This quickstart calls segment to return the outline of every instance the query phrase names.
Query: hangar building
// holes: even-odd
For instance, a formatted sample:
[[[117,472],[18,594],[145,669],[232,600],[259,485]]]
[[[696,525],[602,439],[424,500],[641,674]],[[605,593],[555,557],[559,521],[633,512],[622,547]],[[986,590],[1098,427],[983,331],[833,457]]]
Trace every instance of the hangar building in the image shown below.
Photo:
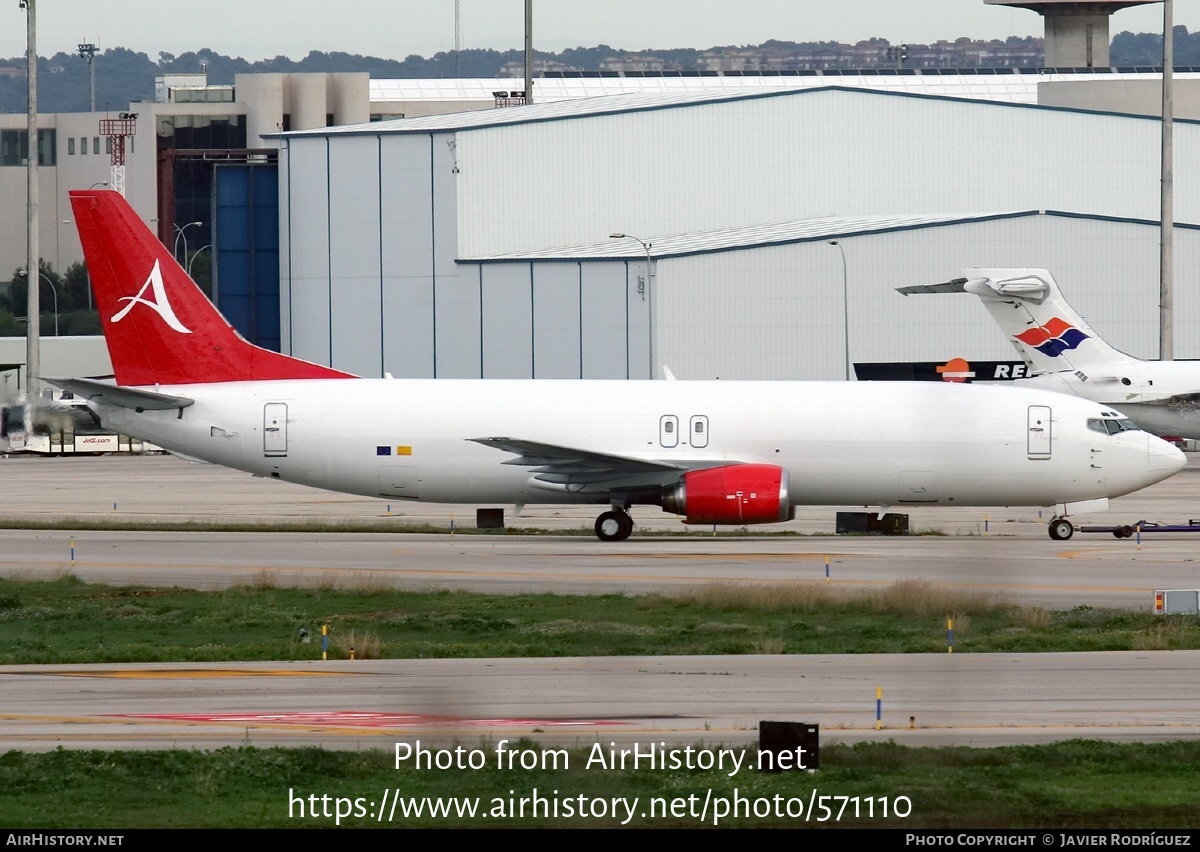
[[[281,330],[284,351],[365,375],[460,377],[659,377],[664,366],[681,378],[842,379],[848,361],[1009,357],[1013,354],[981,307],[960,298],[903,299],[891,288],[955,278],[965,266],[1043,266],[1055,273],[1066,294],[1114,345],[1145,358],[1156,350],[1159,120],[1152,117],[837,87],[695,95],[627,95],[284,133],[280,161]],[[1200,122],[1176,121],[1176,356],[1200,357],[1196,287],[1200,176],[1185,165],[1200,161]]]

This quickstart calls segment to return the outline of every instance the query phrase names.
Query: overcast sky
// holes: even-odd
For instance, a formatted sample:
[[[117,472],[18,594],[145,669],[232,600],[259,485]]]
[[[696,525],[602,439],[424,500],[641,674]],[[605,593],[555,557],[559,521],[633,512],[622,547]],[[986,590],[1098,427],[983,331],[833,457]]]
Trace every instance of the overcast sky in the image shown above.
[[[427,55],[455,48],[454,0],[202,0],[188,4],[172,0],[37,0],[38,55],[72,52],[82,39],[99,39],[100,48],[121,46],[156,57],[160,51],[176,54],[204,48],[254,61],[283,54],[297,60],[312,50],[336,51],[398,59],[412,54]],[[768,39],[853,42],[875,36],[898,42],[926,43],[959,37],[998,38],[1043,34],[1042,17],[1028,10],[985,5],[982,0],[582,0],[534,0],[534,48],[550,51],[602,44],[630,50],[760,43]],[[520,49],[523,45],[523,0],[459,0],[462,48]],[[25,13],[15,0],[0,1],[0,57],[11,58],[25,54]],[[1162,5],[1157,3],[1114,13],[1112,33],[1162,31]],[[1200,29],[1200,3],[1175,3],[1175,24]]]

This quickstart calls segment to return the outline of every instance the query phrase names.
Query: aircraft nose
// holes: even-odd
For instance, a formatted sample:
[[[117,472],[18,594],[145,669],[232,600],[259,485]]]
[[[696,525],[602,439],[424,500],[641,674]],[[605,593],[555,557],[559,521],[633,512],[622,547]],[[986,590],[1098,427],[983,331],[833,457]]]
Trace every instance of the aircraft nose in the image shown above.
[[[1148,472],[1156,477],[1156,481],[1167,478],[1183,470],[1187,463],[1186,455],[1174,445],[1155,436],[1148,436],[1147,454]]]

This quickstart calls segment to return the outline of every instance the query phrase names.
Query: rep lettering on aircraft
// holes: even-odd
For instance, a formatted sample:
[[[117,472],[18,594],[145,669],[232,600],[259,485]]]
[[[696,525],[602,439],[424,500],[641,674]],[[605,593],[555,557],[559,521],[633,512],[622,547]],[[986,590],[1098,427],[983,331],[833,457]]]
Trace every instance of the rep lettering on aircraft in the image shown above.
[[[125,307],[111,318],[112,323],[120,322],[133,308],[136,304],[143,304],[157,312],[171,328],[180,333],[191,334],[191,330],[184,326],[176,316],[166,293],[159,262],[157,258],[149,275],[142,287],[136,295],[122,297],[117,300],[129,302]],[[152,291],[153,301],[143,298],[148,288]]]
[[[1026,364],[996,364],[993,379],[1011,379],[1022,378],[1028,376]]]

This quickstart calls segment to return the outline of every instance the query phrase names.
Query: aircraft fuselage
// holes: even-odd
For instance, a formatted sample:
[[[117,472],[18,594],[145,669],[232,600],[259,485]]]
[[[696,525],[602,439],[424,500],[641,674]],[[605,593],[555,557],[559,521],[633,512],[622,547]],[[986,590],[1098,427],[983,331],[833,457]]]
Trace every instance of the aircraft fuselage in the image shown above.
[[[181,411],[141,411],[103,404],[96,406],[105,426],[189,456],[282,480],[359,495],[449,503],[609,503],[609,489],[538,480],[536,468],[514,462],[514,454],[473,440],[500,436],[677,465],[678,469],[642,475],[626,490],[642,494],[631,502],[659,502],[650,496],[689,469],[753,463],[781,466],[789,475],[791,505],[1054,505],[1123,494],[1164,478],[1183,466],[1178,450],[1140,431],[1104,435],[1088,428],[1088,420],[1101,417],[1101,407],[1089,401],[1041,391],[929,384],[765,382],[300,379],[184,385],[153,388],[196,400]]]

